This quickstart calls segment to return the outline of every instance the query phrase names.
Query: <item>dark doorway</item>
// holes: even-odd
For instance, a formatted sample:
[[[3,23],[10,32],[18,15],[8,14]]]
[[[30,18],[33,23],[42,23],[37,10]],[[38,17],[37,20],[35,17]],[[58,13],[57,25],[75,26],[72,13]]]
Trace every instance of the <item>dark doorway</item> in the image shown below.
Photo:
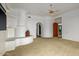
[[[37,37],[41,37],[41,23],[37,23],[36,26],[36,35]]]

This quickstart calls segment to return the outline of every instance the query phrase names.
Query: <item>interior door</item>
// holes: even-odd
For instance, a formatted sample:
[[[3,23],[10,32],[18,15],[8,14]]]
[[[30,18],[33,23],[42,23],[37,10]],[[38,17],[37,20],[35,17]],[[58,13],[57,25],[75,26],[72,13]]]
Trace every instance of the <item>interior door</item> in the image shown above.
[[[58,23],[53,23],[53,37],[58,37]]]

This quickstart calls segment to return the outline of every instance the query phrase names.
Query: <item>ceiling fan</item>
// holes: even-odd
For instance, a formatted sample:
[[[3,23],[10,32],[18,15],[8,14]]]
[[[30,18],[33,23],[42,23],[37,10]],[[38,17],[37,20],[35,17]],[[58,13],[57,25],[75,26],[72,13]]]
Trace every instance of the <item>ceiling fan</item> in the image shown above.
[[[57,10],[56,11],[54,7],[51,3],[49,6],[48,14],[52,16],[56,14]]]

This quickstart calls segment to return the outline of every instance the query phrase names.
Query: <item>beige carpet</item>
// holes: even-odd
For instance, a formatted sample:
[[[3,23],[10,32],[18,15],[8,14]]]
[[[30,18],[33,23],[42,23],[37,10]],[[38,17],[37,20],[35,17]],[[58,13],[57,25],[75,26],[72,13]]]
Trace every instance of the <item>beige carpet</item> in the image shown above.
[[[33,40],[35,41],[31,44],[23,46],[17,47],[14,51],[10,51],[4,54],[6,55],[9,56],[7,55],[12,56],[65,56],[63,55],[68,56],[79,56],[79,42],[75,42],[67,40],[64,40],[59,38],[47,39],[41,38],[37,38]]]

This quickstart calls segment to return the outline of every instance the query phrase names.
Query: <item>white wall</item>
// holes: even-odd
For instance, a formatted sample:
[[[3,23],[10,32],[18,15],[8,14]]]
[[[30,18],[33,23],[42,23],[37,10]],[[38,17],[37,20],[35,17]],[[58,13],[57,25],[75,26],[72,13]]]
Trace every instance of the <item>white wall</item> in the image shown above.
[[[30,36],[31,35],[35,36],[33,37],[36,38],[36,25],[39,21],[40,22],[43,24],[43,19],[39,16],[37,16],[31,15],[31,18],[28,18],[28,14],[26,17],[27,17],[26,20],[26,24],[27,30],[31,31],[30,32]]]
[[[37,15],[31,15],[31,18],[28,18],[28,15],[27,12],[25,12],[24,10],[19,10],[18,12],[17,10],[13,11],[12,13],[10,13],[12,16],[9,15],[9,16],[7,16],[7,23],[8,24],[7,27],[11,27],[11,28],[14,28],[16,30],[15,35],[16,37],[24,37],[25,36],[25,32],[26,30],[30,30],[30,34],[34,36],[34,38],[36,38],[36,23],[41,22],[42,23],[42,37],[52,37],[53,36],[53,32],[52,32],[53,31],[53,26],[52,26],[52,23],[53,23],[53,17],[52,18],[48,16],[37,16]],[[15,14],[15,12],[17,13]],[[17,12],[16,12],[17,11]],[[13,12],[14,12],[14,13]]]
[[[0,55],[3,55],[5,52],[5,45],[6,35],[6,31],[0,31]]]
[[[53,21],[51,20],[54,20],[50,18],[52,17],[46,16],[41,17],[43,16],[37,16],[31,15],[31,18],[26,18],[26,24],[27,30],[30,30],[30,34],[34,36],[35,39],[36,37],[36,24],[39,22],[43,23],[42,24],[42,37],[52,37],[53,36],[52,33],[52,28],[53,30],[52,25]]]
[[[16,30],[15,35],[17,37],[25,37],[26,25],[25,27],[26,23],[25,21],[26,19],[26,11],[24,10],[20,10],[19,14],[18,19]]]
[[[15,37],[25,37],[25,31],[26,31],[25,23],[26,23],[25,20],[26,20],[26,11],[25,10],[18,10],[18,9],[15,9],[8,12],[7,14],[7,27],[8,27],[8,29],[12,29],[12,31],[11,30],[10,31],[11,32],[10,35],[7,36],[11,38],[12,36],[11,35],[15,34]],[[15,30],[13,31],[13,30]],[[9,32],[9,31],[8,32]],[[13,32],[14,32],[14,33]]]
[[[44,17],[44,21],[43,28],[43,37],[45,37],[49,38],[53,37],[53,17]]]
[[[69,40],[79,41],[78,39],[79,39],[79,36],[78,35],[79,35],[79,32],[78,31],[79,31],[79,27],[77,27],[79,24],[78,22],[79,22],[78,18],[79,19],[79,10],[73,10],[73,11],[70,11],[56,17],[62,17],[62,27],[63,29],[62,29],[62,38],[64,38],[64,39],[69,39]],[[42,37],[52,37],[53,36],[53,26],[52,26],[53,25],[53,17],[52,18],[48,16],[36,16],[36,15],[31,15],[31,18],[28,18],[28,15],[26,15],[26,17],[25,17],[26,19],[23,22],[22,21],[20,22],[22,26],[22,24],[24,24],[23,22],[26,22],[25,27],[24,28],[26,29],[23,31],[22,32],[25,32],[26,30],[30,30],[30,34],[34,36],[34,38],[36,38],[36,23],[41,22],[43,25],[42,25],[42,28],[43,30],[42,30]],[[8,23],[9,24],[9,26],[13,26],[16,27],[16,28],[19,27],[17,25],[18,22],[17,22],[17,18],[12,18],[12,17],[10,17],[8,18],[8,22],[10,22],[10,23]],[[20,16],[18,17],[18,21],[20,20]],[[21,35],[22,33],[20,33]],[[23,33],[25,35],[25,33]],[[13,20],[11,21],[11,20]],[[24,16],[23,16],[24,17]],[[10,20],[10,21],[9,20]],[[15,22],[15,23],[14,23]],[[22,22],[22,23],[21,22]],[[19,29],[18,29],[19,30]],[[21,32],[21,31],[20,31]]]
[[[74,10],[70,11],[58,16],[58,17],[61,16],[62,18],[62,38],[65,39],[76,41],[79,41],[79,9]]]
[[[23,36],[24,37],[25,36],[25,32],[26,30],[30,30],[30,34],[34,36],[35,39],[36,37],[36,24],[39,22],[43,23],[42,24],[42,37],[52,37],[53,35],[53,31],[52,33],[53,29],[53,25],[52,27],[53,20],[53,16],[52,18],[48,16],[43,16],[31,15],[31,19],[30,17],[29,19],[27,13],[24,14],[23,12],[26,12],[24,10],[20,10],[19,12],[19,16],[14,17],[16,16],[15,15],[13,16],[7,16],[7,25],[8,23],[7,27],[10,27],[15,29],[16,30],[15,35],[16,37],[20,37],[18,36],[22,37]],[[22,16],[21,17],[21,15],[22,15]]]
[[[17,18],[9,15],[7,15],[7,27],[10,27],[15,28],[17,25]]]
[[[6,40],[9,38],[11,38],[15,37],[15,30],[17,26],[18,19],[18,15],[16,14],[16,10],[14,11],[15,10],[7,12],[7,33],[6,31],[7,35],[7,39]]]
[[[7,32],[7,39],[5,40],[8,40],[8,38],[14,38],[15,36],[15,28],[11,28],[13,27],[9,28],[8,26],[7,30],[6,34]]]

